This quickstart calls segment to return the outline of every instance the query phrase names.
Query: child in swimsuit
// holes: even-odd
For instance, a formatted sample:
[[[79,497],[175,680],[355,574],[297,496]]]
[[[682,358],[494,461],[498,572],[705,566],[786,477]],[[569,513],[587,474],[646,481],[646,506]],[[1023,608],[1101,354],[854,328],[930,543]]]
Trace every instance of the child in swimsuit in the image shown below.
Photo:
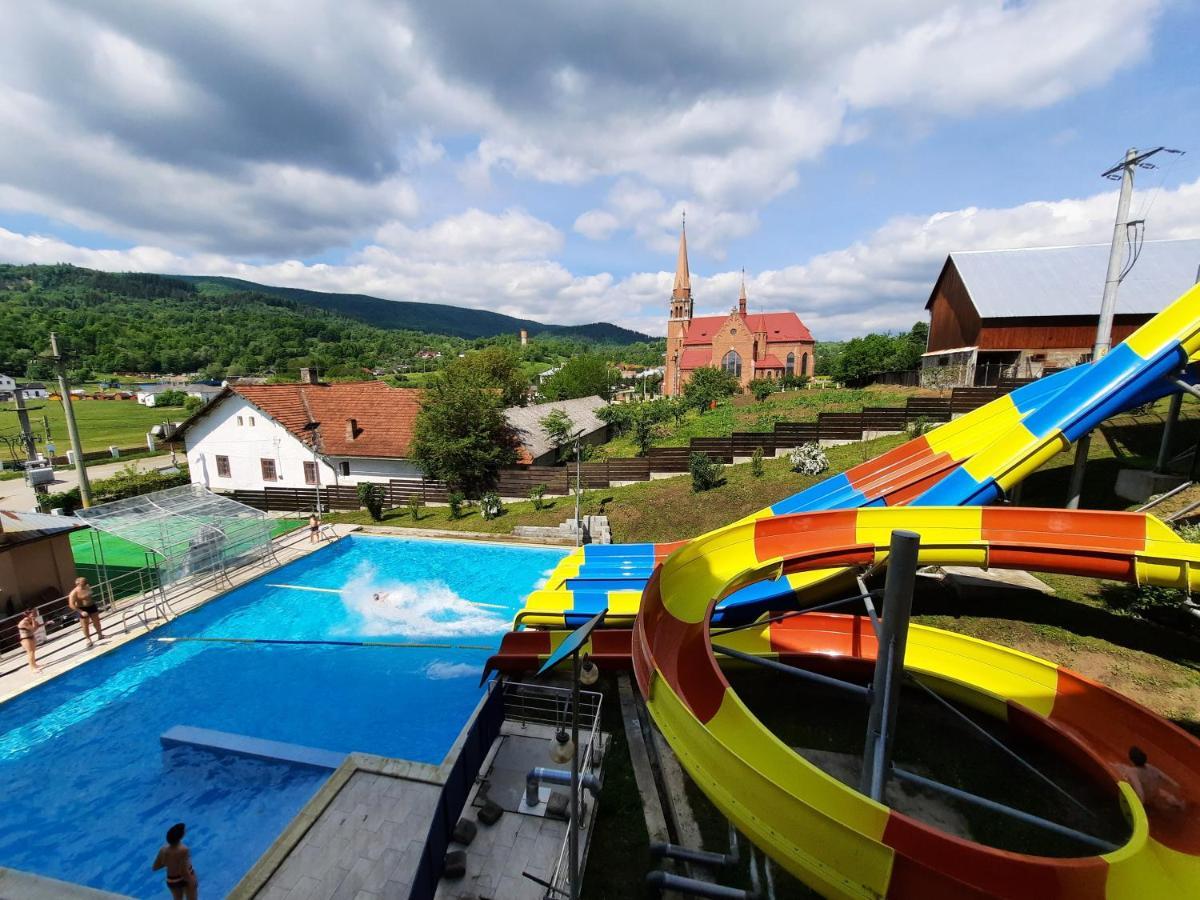
[[[319,539],[319,533],[320,523],[319,518],[316,513],[311,513],[309,519],[310,543],[316,543]]]
[[[89,626],[94,627],[98,640],[103,641],[104,637],[100,623],[99,610],[94,601],[89,583],[86,578],[80,577],[76,579],[75,586],[68,596],[68,605],[78,614],[84,636],[89,648],[93,646]]]
[[[184,823],[177,823],[168,830],[166,836],[167,844],[160,849],[153,864],[153,871],[166,868],[166,884],[174,900],[198,900],[198,880],[191,863],[189,849],[182,842],[186,829]]]
[[[21,646],[26,650],[29,668],[33,673],[40,673],[41,669],[36,662],[37,632],[42,626],[42,621],[35,607],[27,608],[18,623],[18,634]]]

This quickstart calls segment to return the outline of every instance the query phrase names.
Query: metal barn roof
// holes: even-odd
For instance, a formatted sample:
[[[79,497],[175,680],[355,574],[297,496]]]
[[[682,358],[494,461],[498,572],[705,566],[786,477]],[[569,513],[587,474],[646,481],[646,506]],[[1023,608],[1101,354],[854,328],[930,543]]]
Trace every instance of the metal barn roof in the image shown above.
[[[984,318],[1085,315],[1098,316],[1107,268],[1109,244],[1060,247],[958,252],[949,254],[979,315]],[[1160,311],[1196,283],[1200,258],[1200,239],[1145,241],[1138,261],[1119,287],[1116,309],[1117,314],[1152,314]]]

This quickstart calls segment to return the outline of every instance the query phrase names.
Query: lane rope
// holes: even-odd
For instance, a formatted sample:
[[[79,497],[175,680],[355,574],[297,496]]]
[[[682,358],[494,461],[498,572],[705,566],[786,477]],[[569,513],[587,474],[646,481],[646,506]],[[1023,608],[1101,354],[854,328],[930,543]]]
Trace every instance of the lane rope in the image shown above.
[[[294,646],[331,646],[381,648],[435,649],[454,649],[492,651],[495,647],[490,645],[408,642],[347,641],[224,637],[181,636],[177,637],[157,637],[156,641],[166,643],[194,642],[211,643],[260,644]]]

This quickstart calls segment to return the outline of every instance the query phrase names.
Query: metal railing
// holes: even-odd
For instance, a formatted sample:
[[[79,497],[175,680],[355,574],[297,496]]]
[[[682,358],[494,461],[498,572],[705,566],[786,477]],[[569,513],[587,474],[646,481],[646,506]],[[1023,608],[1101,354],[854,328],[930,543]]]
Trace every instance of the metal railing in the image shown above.
[[[546,725],[553,727],[568,727],[571,721],[571,688],[516,682],[506,682],[504,700],[506,721]],[[597,738],[600,728],[600,717],[603,695],[598,692],[580,690],[579,695],[580,700],[579,717],[581,731],[587,729],[586,739],[581,737],[579,773],[592,772],[600,763]],[[569,864],[568,860],[570,833],[569,827],[566,832],[545,895],[546,899],[568,896]],[[585,828],[586,816],[581,816],[580,828]]]

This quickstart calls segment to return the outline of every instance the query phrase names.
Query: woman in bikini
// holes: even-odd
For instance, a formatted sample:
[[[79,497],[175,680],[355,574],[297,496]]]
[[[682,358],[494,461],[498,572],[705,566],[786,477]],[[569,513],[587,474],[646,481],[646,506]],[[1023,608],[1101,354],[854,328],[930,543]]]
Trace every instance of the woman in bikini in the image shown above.
[[[31,671],[35,673],[41,673],[41,668],[37,665],[36,658],[37,636],[38,631],[43,625],[42,619],[34,606],[26,609],[17,626],[20,643],[27,653],[28,664]]]
[[[184,823],[177,823],[169,829],[166,836],[167,844],[160,849],[153,864],[153,871],[166,868],[166,884],[174,900],[198,900],[198,880],[191,863],[189,848],[182,843],[186,828]]]
[[[71,609],[75,611],[79,617],[83,633],[89,648],[93,646],[89,626],[94,627],[97,636],[97,640],[101,641],[105,639],[102,631],[99,614],[99,610],[94,601],[89,583],[86,578],[80,577],[75,580],[75,586],[68,596],[68,603]]]

